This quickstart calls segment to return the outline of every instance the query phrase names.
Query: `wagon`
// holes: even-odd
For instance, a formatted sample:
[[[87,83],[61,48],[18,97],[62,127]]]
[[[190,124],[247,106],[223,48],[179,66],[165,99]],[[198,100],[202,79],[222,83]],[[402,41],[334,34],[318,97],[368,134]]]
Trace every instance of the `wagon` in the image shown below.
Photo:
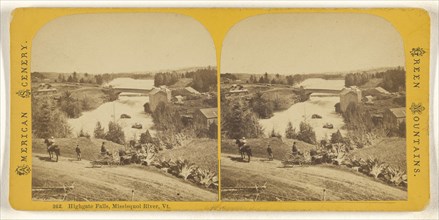
[[[103,166],[103,165],[107,165],[112,166],[119,165],[120,163],[120,161],[111,155],[104,155],[100,154],[95,160],[90,161],[90,162],[94,168],[99,168]]]
[[[283,166],[286,167],[294,167],[295,165],[300,166],[306,165],[310,164],[310,160],[306,158],[303,154],[296,154],[298,155],[289,154],[282,162]]]

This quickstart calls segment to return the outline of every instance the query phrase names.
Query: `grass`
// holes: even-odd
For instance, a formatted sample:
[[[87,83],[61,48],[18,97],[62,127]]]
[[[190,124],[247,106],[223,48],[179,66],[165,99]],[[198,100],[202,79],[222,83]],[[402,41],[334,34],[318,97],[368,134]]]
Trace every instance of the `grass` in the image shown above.
[[[167,159],[171,158],[176,159],[180,158],[182,159],[186,159],[190,162],[201,168],[205,169],[209,169],[216,172],[218,171],[218,156],[217,139],[208,139],[195,139],[188,143],[187,145],[167,150],[160,151],[159,157],[163,157]]]
[[[107,151],[113,152],[124,148],[124,146],[105,140],[92,138],[90,139],[83,137],[78,138],[63,138],[55,139],[56,143],[61,149],[61,156],[65,157],[76,158],[76,153],[75,148],[78,143],[81,150],[82,159],[90,160],[94,160],[100,155],[100,151],[102,142],[106,142],[105,144]],[[43,139],[33,139],[32,144],[32,149],[34,153],[48,154],[46,145]]]
[[[268,144],[270,144],[273,152],[274,159],[280,160],[284,160],[287,155],[291,153],[291,149],[294,141],[296,142],[296,145],[300,151],[304,152],[315,148],[315,146],[301,141],[283,138],[282,139],[278,138],[260,138],[258,139],[248,139],[247,144],[251,147],[253,156],[255,157],[259,157],[263,158],[268,157],[267,151],[266,151]],[[235,140],[229,139],[223,139],[221,145],[221,152],[225,153],[234,154],[239,154],[237,145],[235,144]]]
[[[384,162],[394,168],[399,168],[405,171],[407,170],[406,157],[406,138],[398,138],[394,137],[392,138],[385,138],[380,141],[376,144],[372,146],[367,147],[353,151],[350,155],[359,158],[366,160],[369,156],[373,158],[377,158],[379,161]]]

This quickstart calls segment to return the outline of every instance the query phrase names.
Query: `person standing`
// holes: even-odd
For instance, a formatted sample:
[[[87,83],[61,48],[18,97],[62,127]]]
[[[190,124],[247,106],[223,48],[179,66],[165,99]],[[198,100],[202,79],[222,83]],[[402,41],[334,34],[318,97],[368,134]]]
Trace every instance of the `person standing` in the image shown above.
[[[295,156],[298,154],[298,149],[296,145],[296,142],[294,142],[292,148],[292,155]]]
[[[107,153],[107,149],[105,147],[105,142],[102,142],[101,150],[101,154],[104,155],[108,154]]]
[[[75,149],[77,156],[77,160],[80,161],[81,161],[81,150],[79,146],[79,145],[78,143]]]
[[[268,156],[268,158],[271,162],[273,160],[273,156],[272,149],[270,144],[268,144],[267,150]]]

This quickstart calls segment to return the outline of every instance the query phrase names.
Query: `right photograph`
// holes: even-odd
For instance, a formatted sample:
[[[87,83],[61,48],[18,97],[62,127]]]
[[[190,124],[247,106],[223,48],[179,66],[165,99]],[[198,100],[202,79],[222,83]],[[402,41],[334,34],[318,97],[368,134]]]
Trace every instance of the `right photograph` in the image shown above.
[[[388,201],[407,200],[406,129],[406,75],[403,42],[399,33],[389,22],[378,16],[363,14],[337,13],[300,13],[294,14],[271,14],[252,17],[243,20],[232,27],[223,42],[220,70],[221,107],[221,201]]]

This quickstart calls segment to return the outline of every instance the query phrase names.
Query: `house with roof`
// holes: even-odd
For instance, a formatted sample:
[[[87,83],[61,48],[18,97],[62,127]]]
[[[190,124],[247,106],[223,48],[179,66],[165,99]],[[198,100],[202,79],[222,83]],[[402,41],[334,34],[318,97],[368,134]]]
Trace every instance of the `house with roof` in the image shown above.
[[[209,126],[213,123],[217,124],[218,122],[218,109],[216,108],[202,108],[204,109],[199,109],[195,111],[193,116],[193,120],[196,126],[202,128],[209,129]]]
[[[364,94],[362,95],[368,95],[376,97],[388,96],[392,94],[383,88],[381,87],[374,87],[376,88],[366,89],[368,90],[364,91]]]
[[[345,112],[349,105],[352,103],[356,105],[360,104],[362,99],[362,94],[361,90],[357,87],[356,86],[352,86],[352,87],[342,89],[342,90],[340,93],[340,108],[341,112]]]
[[[386,127],[393,128],[399,128],[399,127],[401,123],[405,123],[406,119],[406,109],[405,107],[402,107],[398,108],[392,108],[386,109],[386,110],[383,114],[383,120],[386,125]]]
[[[185,87],[184,89],[186,93],[188,93],[190,95],[199,95],[200,93],[200,92],[191,87]]]
[[[163,86],[162,87],[156,88],[153,89],[149,94],[149,111],[153,112],[156,108],[160,102],[169,103],[170,103],[172,98],[171,92],[172,91],[167,88]]]

